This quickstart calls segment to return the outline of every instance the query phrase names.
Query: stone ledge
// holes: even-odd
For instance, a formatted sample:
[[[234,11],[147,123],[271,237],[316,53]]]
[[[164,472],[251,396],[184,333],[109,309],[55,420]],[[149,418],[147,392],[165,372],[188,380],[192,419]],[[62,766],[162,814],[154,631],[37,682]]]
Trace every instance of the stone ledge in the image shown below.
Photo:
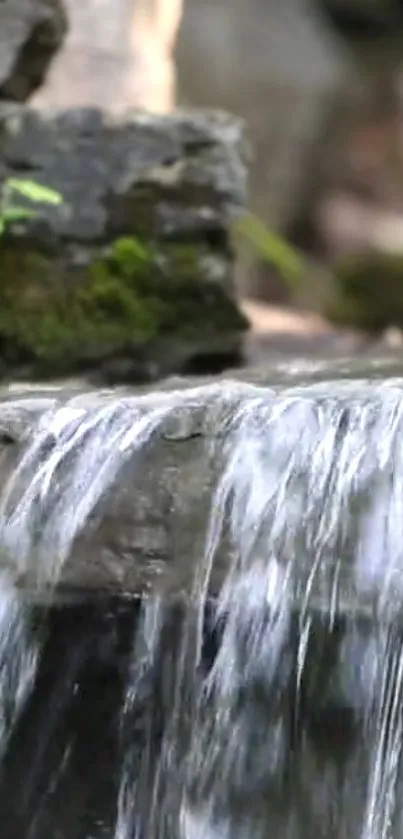
[[[29,441],[44,431],[43,443],[32,463],[33,472],[23,473],[12,496],[18,502],[28,476],[56,454],[58,430],[73,414],[79,424],[89,418],[94,421],[97,409],[117,411],[123,433],[113,442],[113,421],[107,435],[77,440],[65,463],[60,465],[34,505],[31,525],[41,538],[42,528],[50,525],[57,541],[69,522],[69,508],[74,517],[75,508],[67,505],[76,456],[90,459],[97,445],[106,457],[117,451],[138,423],[154,417],[153,431],[137,453],[129,444],[128,457],[118,461],[117,478],[95,504],[83,531],[79,531],[58,582],[60,596],[80,591],[139,595],[159,593],[166,597],[191,596],[196,569],[202,569],[211,510],[218,502],[214,495],[235,444],[231,424],[238,411],[251,411],[251,440],[257,428],[260,442],[269,452],[280,426],[268,426],[267,437],[258,415],[263,405],[263,417],[282,403],[290,406],[285,433],[295,424],[296,441],[310,417],[317,422],[317,406],[322,414],[322,435],[338,402],[346,435],[360,405],[367,414],[368,429],[380,415],[380,408],[401,398],[403,386],[400,380],[373,386],[358,382],[343,383],[333,382],[327,395],[325,386],[269,389],[242,382],[220,380],[200,387],[158,391],[135,396],[131,392],[112,393],[65,394],[0,403],[0,479],[4,487]],[[345,544],[346,556],[334,556],[331,547],[325,563],[326,534],[322,531],[320,549],[324,556],[313,574],[316,558],[304,546],[296,556],[298,537],[294,534],[279,563],[286,567],[292,562],[291,607],[316,612],[331,621],[361,617],[366,622],[402,613],[400,579],[393,580],[385,610],[381,588],[360,589],[351,558],[354,552],[349,535]],[[240,548],[229,538],[227,509],[209,581],[209,594],[215,597]],[[28,594],[47,597],[46,568],[38,590],[38,567],[31,555],[19,568],[3,550],[3,566],[7,567],[16,584]],[[271,554],[270,521],[262,518],[267,540],[258,539],[253,550],[256,561],[264,568]],[[356,516],[355,498],[344,498],[343,510],[335,511],[342,540],[348,515]],[[313,482],[311,457],[301,448],[300,481]],[[378,476],[376,464],[372,476],[364,476],[368,491],[376,495]],[[315,528],[316,514],[313,508],[301,523]],[[45,410],[62,409],[42,425]],[[18,535],[25,532],[21,515],[17,523]],[[64,501],[67,507],[57,516],[57,503]],[[245,490],[254,474],[241,478]],[[362,443],[369,446],[364,426]],[[317,443],[314,424],[312,446]],[[245,449],[245,468],[250,457]],[[38,555],[43,556],[45,540]],[[245,527],[252,527],[246,516]],[[321,503],[329,503],[324,494]],[[338,457],[336,450],[328,456]]]

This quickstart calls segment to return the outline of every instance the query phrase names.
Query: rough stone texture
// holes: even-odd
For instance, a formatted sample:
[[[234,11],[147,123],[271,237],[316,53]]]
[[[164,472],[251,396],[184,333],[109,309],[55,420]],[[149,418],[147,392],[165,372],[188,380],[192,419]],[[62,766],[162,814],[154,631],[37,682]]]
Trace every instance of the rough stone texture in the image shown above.
[[[26,178],[57,190],[64,200],[60,206],[39,205],[37,216],[14,225],[3,242],[0,258],[0,342],[2,346],[3,372],[29,367],[31,374],[68,373],[83,367],[92,368],[114,379],[154,378],[162,373],[180,371],[197,356],[233,357],[239,352],[246,321],[238,309],[232,293],[233,256],[231,246],[231,214],[243,209],[246,173],[242,160],[242,122],[223,113],[181,112],[161,118],[137,110],[117,118],[95,109],[43,113],[16,105],[0,108],[0,161],[8,177]]]
[[[1,0],[0,5],[0,99],[24,101],[42,84],[51,60],[61,46],[67,30],[67,23],[62,0]]]

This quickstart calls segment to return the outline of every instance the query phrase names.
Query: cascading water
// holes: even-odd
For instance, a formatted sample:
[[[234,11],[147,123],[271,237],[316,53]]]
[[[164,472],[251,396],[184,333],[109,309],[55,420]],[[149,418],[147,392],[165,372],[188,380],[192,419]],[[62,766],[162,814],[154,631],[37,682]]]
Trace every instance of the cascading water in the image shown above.
[[[33,619],[33,606],[19,589],[29,571],[37,590],[51,602],[76,541],[100,501],[117,485],[128,461],[135,465],[169,418],[193,407],[215,404],[218,425],[204,454],[217,468],[204,554],[189,572],[193,580],[188,592],[173,599],[156,590],[143,599],[135,630],[120,718],[121,759],[115,825],[92,826],[92,833],[41,833],[40,839],[96,839],[232,839],[259,838],[398,839],[403,835],[403,418],[403,382],[389,380],[384,383],[336,382],[277,391],[228,383],[143,397],[74,397],[43,412],[26,443],[20,460],[3,492],[0,522],[0,545],[5,568],[0,591],[0,664],[1,746],[4,753],[34,684],[45,642]],[[226,539],[231,559],[218,587],[211,584]],[[7,833],[4,838],[39,839],[35,820],[26,835]],[[59,762],[61,773],[69,752],[66,747]],[[72,675],[67,689],[75,689]]]

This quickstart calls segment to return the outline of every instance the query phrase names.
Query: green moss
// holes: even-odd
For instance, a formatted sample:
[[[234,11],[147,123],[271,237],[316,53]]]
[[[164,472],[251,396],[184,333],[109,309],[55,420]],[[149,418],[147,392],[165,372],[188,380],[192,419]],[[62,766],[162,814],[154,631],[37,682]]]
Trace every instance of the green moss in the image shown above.
[[[403,327],[403,254],[384,254],[368,253],[341,260],[335,267],[334,273],[335,281],[335,290],[334,299],[327,314],[334,323],[361,328],[372,332],[379,332],[391,325]]]
[[[137,293],[108,270],[107,262],[98,260],[84,270],[76,271],[41,254],[7,248],[0,254],[0,346],[8,361],[26,361],[35,360],[51,367],[69,367],[74,360],[101,357],[115,348],[130,342],[141,343],[154,336],[155,328],[153,313]]]
[[[206,282],[203,261],[206,252],[202,245],[170,243],[161,251],[154,251],[152,247],[146,247],[138,243],[136,239],[130,237],[117,240],[104,264],[109,272],[132,289],[134,280],[137,293],[145,304],[147,311],[152,313],[156,334],[161,335],[168,333],[179,334],[184,338],[197,339],[201,333],[223,329],[244,329],[247,325],[244,317],[218,284]]]
[[[10,241],[2,247],[0,255],[0,347],[4,361],[17,364],[35,362],[39,369],[63,372],[85,363],[110,356],[117,352],[136,352],[166,336],[180,336],[183,340],[197,341],[220,329],[232,331],[244,328],[247,324],[234,305],[225,295],[219,285],[205,281],[201,264],[204,248],[195,246],[168,245],[162,253],[142,244],[134,236],[116,240],[104,255],[96,254],[86,267],[79,268],[66,264],[63,260],[17,246]]]

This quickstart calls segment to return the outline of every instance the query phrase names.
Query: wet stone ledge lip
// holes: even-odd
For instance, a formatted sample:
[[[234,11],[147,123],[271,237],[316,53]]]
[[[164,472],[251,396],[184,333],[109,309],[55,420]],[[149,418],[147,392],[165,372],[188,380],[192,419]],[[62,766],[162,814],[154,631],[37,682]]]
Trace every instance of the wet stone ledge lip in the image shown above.
[[[312,427],[312,446],[318,443],[338,409],[343,415],[343,434],[352,416],[352,429],[358,406],[364,417],[362,444],[368,446],[368,430],[381,420],[387,429],[389,404],[393,408],[403,401],[402,383],[360,384],[331,382],[326,394],[326,385],[275,390],[244,382],[219,379],[203,386],[133,395],[127,390],[118,396],[113,391],[76,393],[69,391],[39,396],[23,396],[0,402],[0,483],[4,488],[23,454],[46,426],[44,418],[48,409],[67,408],[92,417],[97,408],[115,405],[120,418],[126,418],[130,432],[133,413],[146,420],[157,410],[163,411],[149,439],[120,462],[117,478],[96,504],[84,528],[73,542],[71,553],[63,567],[58,584],[61,599],[75,596],[78,592],[138,595],[158,593],[175,597],[190,594],[196,569],[202,568],[214,492],[224,472],[229,448],[233,445],[231,422],[240,409],[248,414],[247,438],[263,443],[263,449],[289,444],[294,454],[310,413],[319,405],[325,424]],[[333,559],[332,551],[313,575],[313,567],[317,557],[296,548],[306,525],[316,527],[315,506],[301,522],[301,533],[295,533],[281,561],[294,563],[296,570],[292,588],[293,603],[298,608],[309,606],[331,622],[337,615],[371,617],[377,610],[376,593],[359,593],[350,557]],[[22,568],[2,548],[1,561],[26,596],[45,600],[50,593],[45,581],[39,589],[35,561]],[[42,509],[38,501],[33,522],[38,532],[55,512],[55,500],[70,482],[72,463],[69,455],[55,473]],[[236,547],[228,535],[228,522],[226,518],[210,579],[210,594],[215,596],[236,554]],[[280,404],[289,404],[292,438],[287,438],[283,417],[277,426],[271,419]],[[302,457],[299,477],[312,479],[314,467],[309,451]],[[54,453],[58,432],[48,434],[42,452],[44,461]],[[270,551],[270,527],[256,549],[265,562],[265,551]],[[69,507],[54,525],[60,532],[69,522]],[[346,507],[334,510],[342,532]],[[251,449],[240,452],[246,470],[251,463]],[[23,499],[24,482],[17,484],[13,500]],[[337,504],[337,499],[324,495],[320,502]],[[340,453],[337,447],[328,454],[333,463]],[[107,440],[94,437],[91,444],[104,446]],[[391,596],[400,597],[398,584]],[[25,527],[20,516],[17,527]],[[396,599],[393,610],[400,608]]]
[[[83,535],[76,540],[71,557],[64,567],[59,587],[66,592],[78,590],[143,593],[158,588],[188,591],[193,569],[203,556],[213,490],[220,459],[220,442],[217,447],[213,444],[225,435],[225,424],[246,392],[255,393],[255,387],[235,382],[226,392],[220,382],[188,392],[195,395],[183,403],[182,391],[177,392],[176,405],[161,422],[144,449],[134,453],[120,471],[119,478],[98,505],[86,525]],[[0,425],[3,441],[0,451],[0,474],[5,482],[15,468],[30,439],[34,439],[36,426],[47,409],[63,405],[65,401],[61,393],[59,398],[22,398],[0,404]],[[92,409],[116,400],[116,394],[112,392],[80,394],[67,401],[70,407]],[[136,398],[136,406],[146,415],[166,403],[172,404],[172,392],[159,391]],[[27,596],[42,596],[36,589],[34,568],[18,576],[18,584],[27,591]],[[120,397],[121,409],[125,410],[127,394]]]

